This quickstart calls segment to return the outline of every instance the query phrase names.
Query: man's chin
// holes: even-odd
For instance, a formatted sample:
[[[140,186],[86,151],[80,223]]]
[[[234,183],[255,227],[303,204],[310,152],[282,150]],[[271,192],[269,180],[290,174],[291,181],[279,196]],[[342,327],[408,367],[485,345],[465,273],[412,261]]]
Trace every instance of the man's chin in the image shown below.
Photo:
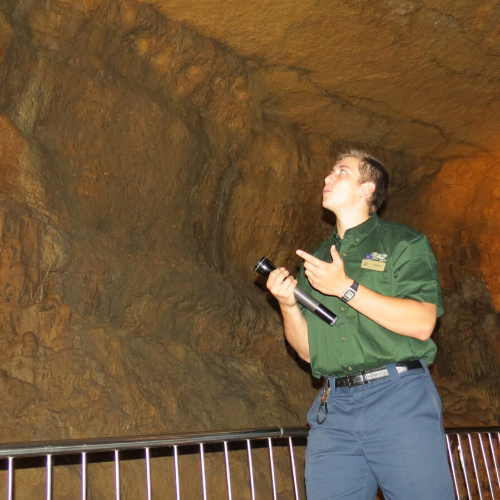
[[[322,202],[323,209],[324,208],[329,210],[333,210],[332,209],[333,204],[326,199],[324,198]]]

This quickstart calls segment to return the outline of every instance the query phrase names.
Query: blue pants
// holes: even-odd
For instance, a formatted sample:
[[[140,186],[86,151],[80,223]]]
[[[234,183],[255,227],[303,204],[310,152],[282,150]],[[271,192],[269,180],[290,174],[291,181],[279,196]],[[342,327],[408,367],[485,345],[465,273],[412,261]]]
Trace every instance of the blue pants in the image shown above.
[[[386,365],[390,376],[355,387],[335,388],[335,379],[331,378],[331,391],[328,401],[328,416],[324,424],[318,424],[316,418],[320,403],[320,392],[308,414],[310,429],[306,454],[306,487],[308,500],[375,500],[378,485],[383,492],[386,500],[454,500],[455,496],[449,467],[441,413],[440,399],[425,363],[422,367],[398,374],[394,364]]]

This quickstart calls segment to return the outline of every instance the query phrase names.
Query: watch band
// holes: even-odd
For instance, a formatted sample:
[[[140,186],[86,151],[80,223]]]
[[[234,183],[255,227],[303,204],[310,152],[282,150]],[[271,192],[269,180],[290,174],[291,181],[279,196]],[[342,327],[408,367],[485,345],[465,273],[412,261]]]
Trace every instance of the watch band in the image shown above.
[[[353,282],[350,286],[345,289],[341,297],[340,298],[343,302],[347,303],[352,300],[356,297],[359,285],[359,283],[355,281],[353,281]]]

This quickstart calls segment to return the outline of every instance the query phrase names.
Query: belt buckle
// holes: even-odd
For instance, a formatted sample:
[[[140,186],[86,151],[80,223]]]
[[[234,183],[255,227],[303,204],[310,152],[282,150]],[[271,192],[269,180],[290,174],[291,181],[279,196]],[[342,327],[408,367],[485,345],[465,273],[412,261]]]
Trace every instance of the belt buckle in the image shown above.
[[[364,382],[364,372],[359,373],[354,375],[348,375],[346,376],[347,380],[347,384],[349,388],[359,385]],[[362,382],[360,383],[358,382],[357,384],[356,379],[357,377],[361,376],[362,378]]]

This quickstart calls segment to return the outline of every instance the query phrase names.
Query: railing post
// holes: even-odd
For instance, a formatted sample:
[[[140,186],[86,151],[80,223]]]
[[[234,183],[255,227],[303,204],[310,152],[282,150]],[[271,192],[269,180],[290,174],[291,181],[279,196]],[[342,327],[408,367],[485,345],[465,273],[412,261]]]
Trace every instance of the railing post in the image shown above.
[[[480,500],[483,500],[481,484],[475,455],[475,451],[473,445],[472,438],[471,434],[468,434],[468,439],[469,445],[471,452],[472,461],[476,479],[477,489],[478,487],[479,496]]]
[[[49,453],[47,456],[46,473],[46,498],[47,500],[51,500],[52,494],[52,457]]]
[[[13,500],[13,486],[14,488],[13,479],[14,470],[13,468],[14,464],[13,463],[13,457],[9,457],[8,460],[8,476],[7,495],[7,499],[9,500]]]
[[[200,443],[200,456],[201,466],[202,482],[202,486],[203,500],[207,500],[207,495],[206,474],[205,465],[204,448],[203,443]]]
[[[488,437],[490,445],[490,447],[493,459],[497,481],[497,485],[500,490],[500,478],[497,459],[495,451],[495,443],[493,439],[492,438],[492,434],[488,432]],[[499,447],[500,449],[500,445],[498,445]]]
[[[460,434],[457,434],[458,446],[458,450],[461,463],[467,490],[469,500],[470,499],[472,499],[467,469],[466,465],[466,461],[463,450]]]
[[[149,448],[145,448],[146,466],[146,472],[147,500],[151,500],[152,499],[151,492],[151,477],[150,456],[150,450]]]
[[[82,452],[82,475],[81,479],[82,493],[82,500],[86,500],[87,496],[87,461],[86,452]]]
[[[178,456],[178,452],[177,445],[174,445],[174,459],[175,475],[176,495],[176,500],[180,500],[180,482],[179,471]]]
[[[294,489],[295,496],[295,500],[300,500],[298,486],[296,469],[293,445],[292,437],[289,437],[289,445],[291,464]]]
[[[271,475],[272,482],[273,496],[273,500],[277,500],[277,496],[276,483],[275,473],[274,460],[272,443],[271,438],[268,438],[269,454],[270,459]]]
[[[255,488],[254,479],[253,464],[251,446],[251,442],[248,438],[247,441],[247,450],[249,469],[250,482],[251,490],[251,496],[252,500],[255,500]]]
[[[119,456],[119,451],[115,449],[115,490],[116,500],[120,500],[120,477]]]
[[[456,497],[458,499],[460,498],[458,484],[457,477],[454,460],[453,456],[453,452],[449,437],[449,435],[446,435],[446,441],[449,460],[450,466],[452,473],[452,478],[453,480]]]
[[[227,492],[228,490],[228,500],[232,500],[232,493],[231,478],[229,461],[228,448],[227,441],[224,441],[223,445],[224,445],[225,462],[226,470]]]

